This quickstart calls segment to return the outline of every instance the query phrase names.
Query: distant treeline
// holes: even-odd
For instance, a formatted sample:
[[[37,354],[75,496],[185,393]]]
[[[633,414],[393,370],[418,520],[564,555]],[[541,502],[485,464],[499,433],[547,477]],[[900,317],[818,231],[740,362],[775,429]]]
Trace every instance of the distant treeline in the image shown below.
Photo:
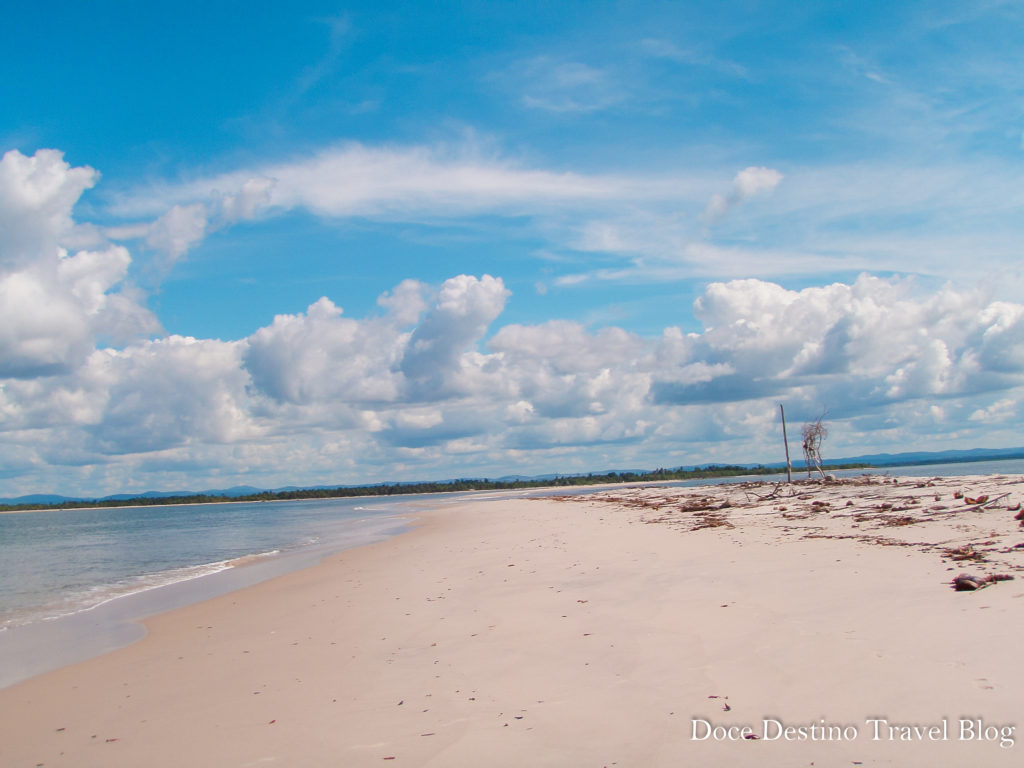
[[[462,479],[440,482],[406,483],[269,491],[237,496],[214,494],[197,494],[170,496],[144,496],[121,499],[74,500],[55,504],[32,504],[0,505],[1,511],[14,511],[46,509],[66,509],[92,507],[130,507],[233,502],[253,502],[397,495],[524,489],[544,487],[570,487],[603,484],[672,481],[751,475],[779,474],[783,470],[778,467],[725,465],[709,465],[701,468],[656,469],[650,472],[611,472],[603,474],[570,475],[544,479],[524,479],[509,481],[482,479]],[[843,464],[825,466],[826,470],[869,468],[869,464]]]

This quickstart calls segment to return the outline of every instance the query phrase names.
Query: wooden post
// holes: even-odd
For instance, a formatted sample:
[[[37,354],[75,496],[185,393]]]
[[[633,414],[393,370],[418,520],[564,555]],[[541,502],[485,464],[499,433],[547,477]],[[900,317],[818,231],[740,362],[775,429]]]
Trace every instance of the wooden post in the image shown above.
[[[787,482],[791,483],[792,482],[790,457],[788,445],[788,438],[786,430],[786,425],[784,409],[783,405],[780,402],[780,410],[782,421],[782,426],[785,449],[787,476]]]

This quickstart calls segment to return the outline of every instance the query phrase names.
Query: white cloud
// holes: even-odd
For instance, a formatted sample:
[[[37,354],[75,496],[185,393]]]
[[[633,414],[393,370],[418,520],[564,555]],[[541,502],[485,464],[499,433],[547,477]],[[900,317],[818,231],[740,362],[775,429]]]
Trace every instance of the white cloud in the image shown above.
[[[488,387],[490,359],[473,348],[503,308],[508,292],[501,280],[485,275],[480,278],[464,275],[447,280],[429,303],[424,299],[429,287],[409,279],[378,299],[378,304],[388,310],[385,315],[357,320],[342,317],[342,310],[325,297],[310,306],[305,314],[276,316],[272,324],[257,331],[247,339],[243,359],[256,391],[279,403],[300,406],[319,406],[325,403],[388,411],[404,404],[441,401]],[[413,427],[411,420],[388,418],[393,427]],[[415,425],[420,429],[437,426],[420,421]]]
[[[83,192],[96,184],[99,174],[89,166],[73,168],[63,159],[63,153],[50,149],[42,149],[29,158],[16,150],[7,151],[0,159],[0,233],[0,272],[20,268],[41,259],[51,259],[73,230],[71,210]]]
[[[401,410],[395,413],[392,420],[395,425],[405,428],[424,429],[429,429],[443,424],[445,420],[442,409],[434,407]]]
[[[33,445],[50,452],[62,445],[75,446],[81,463],[102,464],[105,456],[157,451],[178,446],[231,443],[257,434],[246,387],[249,379],[242,367],[240,343],[172,336],[119,349],[94,350],[77,370],[63,375],[22,381],[8,380],[0,391],[0,435],[7,436],[22,430],[34,430]]]
[[[101,311],[109,300],[109,289],[123,279],[132,260],[126,248],[113,246],[103,251],[80,251],[71,256],[64,255],[57,263],[57,280],[79,301],[81,309],[87,314],[93,315]]]
[[[192,247],[203,239],[206,234],[208,223],[206,206],[199,203],[188,205],[175,205],[152,224],[146,235],[146,245],[164,252],[174,261],[181,257]]]
[[[116,200],[112,210],[124,217],[161,216],[174,206],[204,205],[208,220],[230,222],[231,216],[217,212],[238,209],[237,202],[229,206],[219,201],[241,199],[254,200],[240,218],[251,218],[266,213],[302,208],[324,217],[366,216],[399,221],[447,221],[486,213],[545,216],[553,211],[614,210],[626,202],[680,205],[681,200],[701,198],[707,185],[699,173],[632,176],[608,174],[598,175],[530,168],[484,151],[470,141],[460,146],[371,146],[350,142],[296,160],[262,165],[180,184],[134,189]],[[138,229],[125,228],[125,235],[137,235]]]
[[[1019,250],[1018,181],[1005,168],[993,165],[921,165],[886,163],[789,168],[785,177],[772,167],[753,165],[736,172],[728,191],[714,192],[721,175],[706,164],[634,174],[585,173],[528,166],[485,149],[471,139],[454,145],[370,146],[352,142],[288,161],[258,165],[181,184],[132,189],[116,201],[112,211],[124,217],[157,216],[159,222],[139,228],[128,225],[108,230],[111,236],[150,233],[153,244],[179,254],[209,233],[237,221],[302,209],[327,218],[367,217],[381,221],[485,227],[488,215],[516,218],[523,227],[532,228],[570,263],[578,255],[602,254],[600,266],[551,276],[545,283],[568,286],[595,280],[643,283],[707,276],[716,279],[882,271],[976,278],[975,264],[1007,272],[1007,259]]]
[[[576,61],[560,60],[545,56],[539,56],[521,63],[506,73],[503,77],[510,87],[521,92],[521,103],[526,107],[560,113],[589,113],[609,108],[627,100],[629,93],[608,70],[598,68]]]
[[[0,377],[32,377],[62,372],[81,363],[92,349],[92,339],[80,303],[70,294],[54,290],[54,284],[43,276],[24,271],[0,277]]]
[[[333,216],[376,215],[403,217],[422,214],[463,215],[504,207],[526,211],[537,210],[540,204],[615,201],[625,196],[654,197],[667,191],[668,179],[645,190],[643,180],[608,176],[598,177],[519,168],[509,163],[478,156],[473,149],[455,155],[427,147],[375,148],[354,144],[323,152],[304,162],[267,167],[262,174],[276,180],[272,203],[286,208],[302,206],[321,214]],[[223,180],[230,185],[231,176]]]
[[[120,235],[125,238],[132,238],[144,235],[146,245],[164,253],[172,264],[205,238],[211,232],[239,221],[254,219],[270,205],[271,193],[275,185],[274,180],[263,177],[252,177],[244,180],[233,192],[223,193],[215,189],[211,191],[209,201],[174,205],[151,224],[141,228],[135,227],[109,228],[106,233],[110,236]]]
[[[979,311],[978,324],[982,328],[980,342],[979,361],[989,370],[1001,372],[1018,372],[1024,369],[1024,306],[1007,302],[997,301]]]
[[[443,397],[459,392],[465,386],[466,367],[462,362],[463,353],[482,337],[489,325],[503,310],[509,293],[501,279],[486,275],[479,279],[471,276],[461,275],[445,282],[441,289],[436,303],[413,333],[400,362],[400,369],[416,397],[432,396]]]
[[[484,151],[471,141],[459,146],[395,146],[373,147],[353,142],[331,147],[304,158],[243,169],[177,185],[161,185],[131,190],[114,201],[111,211],[124,218],[157,217],[153,221],[106,227],[105,236],[122,241],[143,237],[148,246],[164,253],[171,265],[206,236],[233,223],[301,208],[327,218],[368,217],[391,221],[445,223],[487,214],[549,218],[554,212],[613,211],[625,203],[678,206],[688,195],[700,195],[704,185],[695,174],[654,176],[598,175],[530,168]]]
[[[773,190],[781,181],[783,177],[781,173],[776,170],[763,167],[748,167],[738,173],[733,182],[734,195],[741,201],[761,192]]]
[[[553,284],[574,285],[590,281],[651,283],[707,277],[718,280],[734,277],[757,277],[770,280],[789,275],[820,276],[820,281],[863,271],[929,275],[941,280],[990,281],[1002,298],[1013,299],[1021,286],[1020,253],[1021,231],[1019,180],[1003,165],[982,162],[920,165],[907,161],[789,167],[784,180],[768,191],[774,177],[756,167],[750,174],[738,173],[731,191],[710,194],[716,183],[706,177],[679,173],[691,183],[680,193],[674,208],[649,202],[625,204],[613,211],[593,209],[582,221],[569,221],[561,237],[574,250],[603,254],[599,266],[585,265],[580,271],[553,277]]]
[[[447,456],[451,444],[490,444],[502,442],[503,423],[494,416],[492,402],[447,402],[441,407],[401,407],[386,416],[387,426],[377,436],[383,445],[399,451],[427,449],[440,458]]]
[[[46,152],[31,158],[9,153],[2,162],[2,220],[20,232],[0,249],[0,456],[26,451],[7,471],[29,478],[63,465],[83,483],[123,483],[134,468],[169,479],[162,466],[194,474],[202,462],[241,481],[278,473],[284,482],[338,482],[450,474],[454,454],[467,471],[547,470],[555,460],[583,467],[663,464],[770,457],[775,445],[765,436],[780,398],[796,420],[828,406],[839,423],[834,439],[859,448],[882,436],[890,442],[966,441],[990,428],[1012,443],[1024,381],[1024,304],[955,283],[929,291],[909,280],[872,277],[793,290],[763,279],[711,282],[692,308],[701,330],[687,334],[672,325],[659,337],[644,337],[613,326],[593,328],[571,320],[500,324],[510,293],[501,277],[458,275],[435,287],[407,279],[379,297],[375,311],[350,319],[328,296],[235,342],[174,337],[139,341],[159,328],[130,283],[131,254],[72,218],[73,205],[96,176]],[[498,162],[454,161],[425,151],[349,148],[316,163],[281,166],[281,175],[249,173],[202,186],[204,198],[173,201],[156,224],[137,232],[179,253],[214,228],[297,204],[338,216],[361,210],[398,217],[439,211],[524,210],[597,204],[613,208],[625,199],[665,202],[666,190],[638,190],[635,180],[526,172]],[[753,251],[686,241],[685,226],[674,230],[677,263],[640,254],[659,269],[725,271],[754,262]],[[629,248],[643,220],[653,227],[671,220],[664,214],[608,214],[608,230],[591,229],[593,247]],[[736,175],[731,194],[737,203],[776,187],[779,178],[769,169],[753,167]],[[368,175],[347,192],[332,171],[362,168]],[[707,196],[690,194],[694,220]],[[677,323],[690,321],[689,309],[681,306]],[[107,481],[86,476],[111,471]],[[656,253],[657,237],[643,247]],[[120,349],[102,348],[115,337]]]
[[[757,167],[751,166],[740,171],[734,178],[730,192],[724,195],[717,193],[712,196],[703,214],[703,219],[708,223],[714,223],[722,218],[731,210],[749,198],[760,193],[774,190],[782,182],[783,176],[779,171],[765,167]]]
[[[702,362],[727,363],[734,372],[692,385],[674,377],[657,381],[653,390],[657,400],[679,403],[757,399],[810,389],[817,398],[851,411],[924,397],[960,397],[1015,386],[1024,380],[1024,362],[1009,354],[985,355],[985,338],[992,340],[994,350],[1014,349],[1024,335],[1012,318],[1020,308],[992,302],[979,292],[960,293],[949,287],[933,294],[917,293],[910,282],[862,276],[854,285],[837,284],[794,291],[754,279],[711,285],[694,306],[707,331],[691,340],[691,356]]]
[[[968,420],[987,424],[1005,424],[1015,422],[1017,415],[1019,401],[1012,398],[1004,398],[995,402],[986,408],[980,408],[971,413]]]
[[[195,443],[230,443],[254,436],[255,425],[249,414],[245,389],[248,379],[241,366],[241,347],[238,343],[172,336],[119,351],[101,349],[91,356],[84,377],[98,383],[105,396],[103,410],[98,421],[86,427],[101,451],[114,454],[147,452]]]
[[[835,422],[831,448],[859,451],[878,435],[910,447],[941,434],[963,441],[985,426],[1012,431],[1024,382],[1024,362],[1017,359],[1024,307],[949,287],[937,292],[920,291],[911,281],[862,277],[856,282],[793,290],[755,279],[709,285],[694,307],[704,330],[687,334],[669,327],[660,338],[644,338],[615,327],[592,329],[571,321],[504,325],[481,347],[488,327],[499,319],[509,293],[499,278],[460,275],[445,282],[429,300],[427,286],[408,280],[380,298],[381,314],[349,319],[326,297],[302,314],[280,316],[245,340],[226,342],[176,337],[87,353],[84,363],[47,378],[6,379],[0,392],[0,449],[33,430],[33,452],[14,470],[30,476],[48,462],[121,467],[183,462],[200,455],[226,472],[276,472],[289,483],[428,477],[431,466],[448,475],[453,454],[463,458],[465,474],[484,474],[556,461],[590,470],[631,460],[645,466],[774,457],[773,418],[780,398],[795,422],[828,407]],[[82,302],[104,294],[88,282],[78,287]],[[103,272],[82,262],[84,275]]]
[[[401,380],[395,371],[409,336],[388,317],[360,321],[342,317],[342,310],[325,297],[309,307],[305,314],[276,316],[272,324],[258,330],[249,338],[243,355],[245,365],[257,390],[280,402],[300,405],[326,401],[353,403],[389,402],[398,399]]]
[[[393,291],[385,293],[378,297],[377,304],[387,310],[394,318],[396,323],[403,326],[412,325],[427,309],[429,305],[426,295],[428,286],[416,280],[406,279],[399,284]]]
[[[253,177],[245,180],[235,192],[223,194],[214,192],[214,219],[216,224],[221,226],[239,221],[250,220],[255,218],[263,212],[271,203],[271,195],[276,182],[272,179],[265,177]]]
[[[130,287],[123,285],[131,259],[126,249],[102,243],[100,248],[69,253],[64,245],[94,239],[94,232],[84,237],[72,218],[72,210],[82,192],[93,184],[97,174],[90,168],[71,168],[55,150],[39,150],[31,158],[11,150],[0,159],[0,226],[5,234],[0,240],[0,377],[31,377],[64,373],[83,363],[100,337],[122,342],[159,330],[159,325]]]
[[[579,418],[590,419],[581,434],[597,435],[601,440],[621,439],[626,432],[625,425],[642,420],[653,361],[651,344],[618,328],[605,328],[593,333],[580,324],[566,321],[550,321],[536,326],[511,325],[503,327],[487,345],[500,359],[499,378],[507,387],[509,404],[513,406],[513,422],[529,426],[515,438],[522,445],[527,437],[563,444],[574,429],[564,432],[568,420]],[[557,420],[558,428],[547,420]]]

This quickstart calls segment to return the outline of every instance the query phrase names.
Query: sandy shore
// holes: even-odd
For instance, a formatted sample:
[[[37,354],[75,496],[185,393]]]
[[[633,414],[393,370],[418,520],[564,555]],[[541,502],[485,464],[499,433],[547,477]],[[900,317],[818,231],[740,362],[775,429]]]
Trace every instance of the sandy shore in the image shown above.
[[[1024,618],[1024,534],[1011,507],[1024,500],[1022,478],[960,477],[779,485],[765,483],[670,489],[653,487],[609,491],[570,499],[482,501],[426,512],[414,532],[340,554],[317,566],[151,619],[147,638],[127,648],[0,690],[0,764],[7,766],[511,766],[1020,765],[1024,672],[1019,645]],[[950,580],[963,571],[978,577],[1017,576],[976,591],[954,592]],[[718,727],[722,740],[708,739],[702,720]]]

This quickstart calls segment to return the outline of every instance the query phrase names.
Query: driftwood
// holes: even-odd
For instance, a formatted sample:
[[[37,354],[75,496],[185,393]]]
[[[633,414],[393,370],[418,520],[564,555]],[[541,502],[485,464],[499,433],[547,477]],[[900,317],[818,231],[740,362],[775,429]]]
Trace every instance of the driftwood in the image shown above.
[[[779,481],[772,490],[767,494],[763,495],[759,494],[752,490],[746,489],[744,491],[749,501],[750,496],[753,496],[761,501],[771,500],[779,497],[783,483]],[[789,495],[792,496],[793,492]]]
[[[975,500],[967,499],[967,502],[973,504],[965,511],[979,511],[1010,495],[1009,492],[990,499],[984,498]]]

